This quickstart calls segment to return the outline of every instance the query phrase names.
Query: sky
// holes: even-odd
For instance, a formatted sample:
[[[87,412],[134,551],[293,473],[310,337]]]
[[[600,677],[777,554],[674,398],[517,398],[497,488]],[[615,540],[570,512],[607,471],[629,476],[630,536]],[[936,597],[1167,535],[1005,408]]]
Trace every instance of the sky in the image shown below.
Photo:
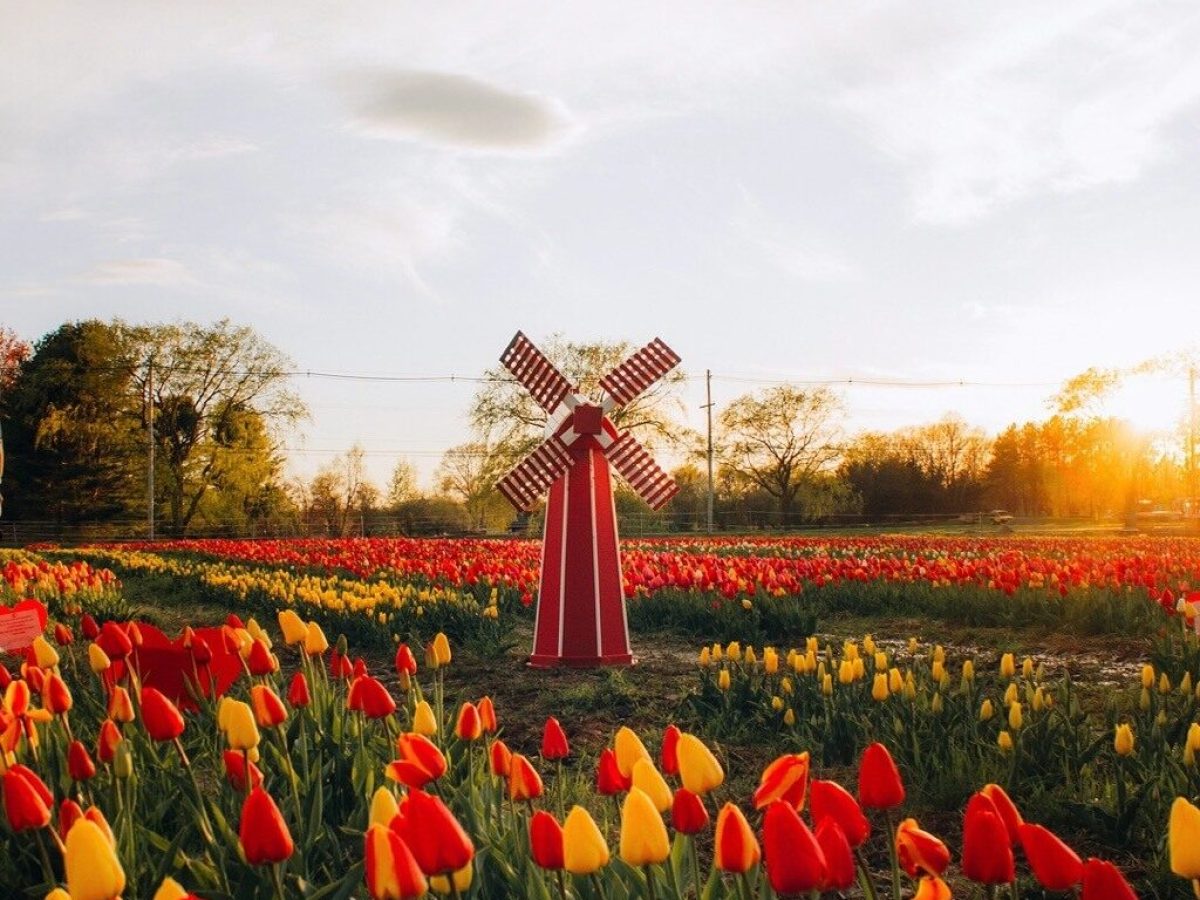
[[[1128,0],[946,4],[918,2],[364,3],[125,3],[118,4],[0,3],[0,322],[32,341],[66,321],[94,317],[141,321],[229,319],[252,326],[304,371],[475,376],[494,363],[514,332],[643,343],[659,335],[683,357],[689,424],[702,427],[703,371],[712,370],[715,407],[773,380],[977,381],[990,385],[934,388],[842,386],[849,431],[921,424],[953,411],[989,430],[1045,415],[1057,384],[1091,366],[1124,367],[1200,340],[1200,53],[1200,8],[1193,3]],[[367,382],[295,377],[311,417],[289,441],[292,472],[305,475],[357,441],[379,483],[402,455],[428,477],[443,449],[465,440],[473,383]],[[1118,411],[1157,425],[1181,412],[1187,396],[1179,379],[1141,380],[1116,402]]]

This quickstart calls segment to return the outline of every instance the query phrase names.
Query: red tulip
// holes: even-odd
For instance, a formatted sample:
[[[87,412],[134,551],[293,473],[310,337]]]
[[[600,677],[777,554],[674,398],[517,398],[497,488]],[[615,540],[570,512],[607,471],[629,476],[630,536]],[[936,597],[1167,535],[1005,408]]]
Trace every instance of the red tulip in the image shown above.
[[[58,715],[66,713],[72,708],[73,700],[71,693],[63,679],[56,673],[52,672],[45,680],[42,691],[43,707],[53,715]]]
[[[1084,864],[1080,900],[1138,900],[1137,896],[1118,868],[1109,862],[1095,858],[1091,858]]]
[[[896,829],[895,842],[899,863],[909,876],[914,878],[922,874],[940,876],[949,863],[950,853],[945,844],[935,836],[921,829],[915,818],[909,818],[902,821]]]
[[[54,639],[59,646],[67,646],[73,643],[74,637],[70,628],[61,622],[55,624],[54,631]]]
[[[362,657],[355,658],[353,669],[353,677],[364,677],[368,675],[367,665]]]
[[[853,852],[844,832],[834,819],[826,817],[815,828],[815,838],[824,855],[826,864],[826,876],[821,890],[828,891],[844,891],[854,883],[856,876],[855,862]]]
[[[22,664],[21,671],[24,680],[33,694],[41,694],[43,689],[46,678],[46,671],[36,665],[36,662],[27,662]],[[33,653],[32,648],[28,652]]]
[[[142,718],[144,727],[151,738],[156,742],[172,741],[183,732],[185,725],[183,717],[174,703],[154,687],[145,687],[142,692]]]
[[[477,706],[480,717],[482,728],[485,733],[492,734],[498,730],[498,723],[495,712],[494,705],[490,697],[485,696],[478,702]]]
[[[78,803],[68,798],[63,800],[58,810],[58,831],[60,836],[64,841],[72,826],[80,819],[84,817],[84,813]]]
[[[222,753],[226,779],[235,791],[240,794],[247,792],[246,773],[246,767],[247,763],[245,754],[235,750],[226,750]],[[263,778],[261,770],[251,761],[249,765],[250,779],[250,788],[256,788],[261,786]]]
[[[870,832],[870,825],[854,797],[840,785],[833,781],[813,780],[810,801],[812,819],[819,826],[821,819],[828,817],[834,819],[840,826],[852,848],[856,848],[865,842]]]
[[[367,676],[362,676],[357,683],[361,685],[360,690],[361,708],[365,716],[370,719],[382,719],[392,714],[396,708],[395,702],[383,684],[373,677]]]
[[[96,773],[95,765],[85,746],[78,740],[73,740],[70,744],[68,750],[68,772],[71,779],[78,782],[87,781],[94,777]]]
[[[971,880],[983,884],[1002,884],[1011,883],[1015,876],[1013,855],[1005,826],[994,804],[986,795],[977,792],[969,801],[964,818],[961,867],[965,876]]]
[[[110,659],[115,661],[123,659],[133,651],[133,644],[127,632],[114,621],[106,621],[101,628],[96,642]]]
[[[411,851],[398,833],[390,828],[376,824],[369,827],[364,839],[364,865],[368,890],[372,900],[403,900],[423,896],[427,890],[427,882]]]
[[[493,775],[500,777],[507,778],[511,767],[512,754],[503,740],[498,739],[493,741],[489,749],[490,768]]]
[[[465,701],[460,708],[455,727],[455,734],[460,740],[469,742],[477,740],[482,736],[483,732],[482,724],[478,709],[475,704]]]
[[[903,782],[897,767],[886,747],[882,744],[876,742],[867,747],[861,760],[859,773],[858,796],[861,805],[866,808],[886,810],[899,806],[904,802],[906,794]]]
[[[263,685],[253,685],[250,690],[251,705],[258,726],[264,728],[276,727],[286,721],[288,715],[287,711],[279,697],[270,687]]]
[[[236,613],[229,613],[225,620],[225,626],[231,629],[245,629],[245,624]]]
[[[261,787],[254,787],[244,801],[239,832],[239,840],[246,859],[251,865],[265,865],[278,863],[290,858],[294,851],[294,844],[286,823],[274,801]]]
[[[4,808],[10,829],[16,833],[47,827],[51,818],[50,806],[53,802],[53,796],[47,787],[35,773],[23,765],[14,764],[2,775]]]
[[[1040,825],[1025,823],[1019,827],[1020,840],[1031,869],[1038,882],[1047,890],[1057,892],[1066,891],[1079,884],[1083,877],[1083,863],[1077,854],[1048,829]]]
[[[260,639],[254,639],[247,660],[247,666],[251,674],[255,676],[266,676],[278,671],[279,665],[278,661],[270,651],[265,642]]]
[[[424,736],[414,733],[404,733],[397,738],[397,748],[400,758],[387,766],[386,772],[388,776],[412,788],[420,788],[445,774],[447,767],[446,761],[440,750]]]
[[[758,864],[761,857],[760,847],[741,810],[734,803],[726,803],[718,814],[714,844],[714,864],[719,870],[736,874],[745,873]]]
[[[418,789],[411,789],[392,825],[404,839],[424,874],[433,875],[453,873],[467,865],[475,855],[473,843],[457,820],[441,800]]]
[[[765,849],[765,863],[771,886],[778,894],[801,894],[823,889],[827,875],[827,865],[824,853],[816,838],[791,804],[779,800],[767,807],[763,823],[763,841]]]
[[[209,664],[213,656],[211,648],[207,640],[203,637],[197,636],[194,640],[190,649],[191,654],[193,659],[197,665],[202,666]]]
[[[672,826],[677,833],[692,835],[704,830],[709,824],[709,815],[701,797],[681,787],[674,793],[671,811]]]
[[[997,784],[992,783],[984,786],[979,792],[992,801],[1006,828],[1011,845],[1016,845],[1020,839],[1019,828],[1023,821],[1022,817],[1012,800],[1002,787]]]
[[[123,739],[119,730],[113,720],[105,718],[100,727],[97,740],[96,756],[102,763],[111,764],[115,756],[117,747]]]
[[[95,641],[100,633],[100,628],[95,619],[89,614],[85,613],[81,619],[81,629],[84,636],[88,641]]]
[[[615,752],[612,748],[604,748],[601,753],[598,761],[596,781],[597,792],[606,796],[612,796],[628,790],[632,784],[632,778],[622,775],[619,768]]]
[[[531,800],[541,796],[543,792],[543,783],[541,777],[532,764],[523,754],[513,754],[508,777],[509,795],[510,799],[514,801]]]
[[[682,731],[673,723],[668,725],[664,731],[660,755],[660,767],[663,774],[671,776],[677,775],[679,771],[677,752],[677,746]]]
[[[547,718],[544,727],[541,745],[541,756],[546,760],[556,760],[566,758],[570,753],[568,741],[566,735],[557,719],[552,716]]]
[[[778,800],[785,801],[799,811],[804,805],[808,788],[809,768],[809,755],[807,751],[800,754],[786,754],[779,757],[766,767],[763,772],[753,798],[755,809],[761,809]]]
[[[417,661],[409,646],[405,643],[401,643],[397,649],[395,657],[395,667],[398,674],[412,676],[417,673]]]
[[[302,671],[297,670],[291,680],[287,694],[288,703],[295,708],[304,708],[311,704],[311,698],[307,681]]]
[[[0,664],[0,690],[5,690],[12,681],[12,675],[4,665]]]
[[[545,811],[538,811],[533,814],[530,821],[530,841],[533,860],[540,868],[552,870],[562,869],[564,865],[564,848],[562,827],[552,814]]]

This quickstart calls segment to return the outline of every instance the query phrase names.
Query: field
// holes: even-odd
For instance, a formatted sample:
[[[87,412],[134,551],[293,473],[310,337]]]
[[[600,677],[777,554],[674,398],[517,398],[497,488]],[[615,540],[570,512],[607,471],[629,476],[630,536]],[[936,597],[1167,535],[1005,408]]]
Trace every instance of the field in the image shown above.
[[[536,672],[527,669],[540,545],[525,540],[215,540],[3,552],[2,602],[38,598],[50,609],[49,639],[4,670],[5,851],[0,874],[7,895],[44,896],[55,883],[69,882],[73,897],[151,897],[168,876],[201,897],[417,896],[420,889],[479,897],[772,896],[993,896],[1045,896],[1122,897],[1121,874],[1141,897],[1191,897],[1200,832],[1189,804],[1200,790],[1200,652],[1193,606],[1200,602],[1200,541],[1184,538],[891,536],[651,538],[623,543],[625,585],[637,667],[599,672]],[[183,661],[182,719],[160,702],[152,653],[175,653]],[[68,797],[112,831],[98,846],[58,848],[77,812]],[[16,781],[14,762],[27,766],[49,787],[40,807]],[[246,711],[214,696],[225,683]],[[1019,829],[1005,798],[1010,797],[1028,824]]]

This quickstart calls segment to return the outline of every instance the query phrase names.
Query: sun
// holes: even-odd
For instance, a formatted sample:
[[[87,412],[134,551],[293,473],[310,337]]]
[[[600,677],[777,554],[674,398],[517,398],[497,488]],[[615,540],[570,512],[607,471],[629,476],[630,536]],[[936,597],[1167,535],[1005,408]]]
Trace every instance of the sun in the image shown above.
[[[1141,375],[1128,378],[1107,398],[1103,406],[1103,413],[1125,419],[1138,431],[1170,435],[1186,424],[1188,409],[1188,387],[1186,379],[1169,377],[1164,375]]]

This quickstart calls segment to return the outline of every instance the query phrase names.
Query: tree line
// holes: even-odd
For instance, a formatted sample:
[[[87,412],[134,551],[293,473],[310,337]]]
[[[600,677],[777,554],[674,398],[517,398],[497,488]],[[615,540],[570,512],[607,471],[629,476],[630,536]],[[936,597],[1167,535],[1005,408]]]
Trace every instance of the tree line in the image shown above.
[[[228,322],[133,325],[90,320],[65,324],[30,345],[0,327],[0,414],[7,451],[4,518],[120,530],[147,516],[152,452],[155,516],[160,534],[260,534],[453,533],[537,529],[538,516],[517,516],[493,487],[499,478],[542,440],[546,416],[502,369],[489,370],[470,406],[471,440],[445,451],[430,485],[423,489],[410,462],[400,459],[384,487],[370,482],[362,447],[352,447],[307,478],[288,477],[283,438],[307,418],[306,407],[288,387],[291,360],[249,328]],[[841,396],[829,389],[778,384],[737,397],[718,411],[715,438],[713,519],[726,528],[794,527],[851,520],[970,514],[1000,508],[1020,516],[1127,516],[1144,507],[1177,508],[1189,492],[1189,468],[1171,436],[1139,434],[1124,421],[1091,413],[1088,399],[1112,385],[1112,377],[1085,374],[1067,384],[1046,420],[1012,424],[993,438],[957,416],[897,431],[848,434]],[[708,485],[703,437],[680,426],[682,372],[676,371],[630,405],[614,412],[614,420],[662,458],[672,459],[680,493],[658,513],[617,484],[618,514],[651,530],[692,530],[703,526],[707,515]],[[623,343],[574,343],[552,337],[542,347],[580,391],[594,394],[598,379],[637,348]]]

